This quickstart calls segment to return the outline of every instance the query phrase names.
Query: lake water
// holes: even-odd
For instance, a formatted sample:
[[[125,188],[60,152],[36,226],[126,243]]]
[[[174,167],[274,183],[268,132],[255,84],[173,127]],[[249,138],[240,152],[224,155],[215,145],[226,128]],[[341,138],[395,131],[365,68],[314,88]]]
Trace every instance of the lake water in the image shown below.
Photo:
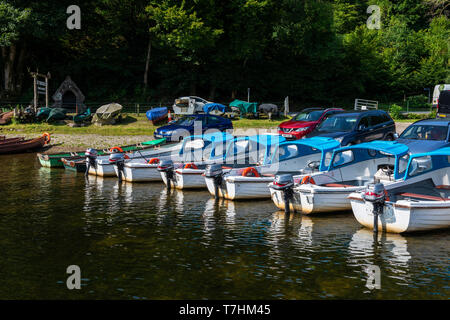
[[[35,154],[0,156],[0,299],[274,299],[449,299],[449,283],[450,232],[446,231],[404,236],[391,234],[380,235],[375,242],[371,231],[361,228],[350,212],[320,216],[286,215],[276,209],[271,201],[236,202],[226,201],[215,202],[206,191],[167,191],[162,183],[142,184],[118,184],[117,180],[92,177],[86,180],[83,175],[56,169],[41,168]],[[66,285],[68,265],[78,265],[81,269],[81,290],[68,290]],[[379,266],[381,273],[381,290],[367,288],[367,265]]]

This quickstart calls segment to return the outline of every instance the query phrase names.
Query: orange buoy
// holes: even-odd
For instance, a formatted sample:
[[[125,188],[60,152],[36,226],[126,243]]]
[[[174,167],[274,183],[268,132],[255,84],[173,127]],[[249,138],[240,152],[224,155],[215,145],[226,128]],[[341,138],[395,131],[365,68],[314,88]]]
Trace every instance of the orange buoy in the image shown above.
[[[184,169],[198,169],[198,167],[193,163],[187,163],[186,165],[185,163]]]
[[[51,137],[49,133],[45,132],[44,134],[43,132],[43,136],[45,139],[45,144],[49,144],[51,140]]]
[[[300,183],[303,184],[316,184],[314,180],[311,176],[305,176],[301,181]]]
[[[245,168],[242,173],[242,176],[247,177],[253,176],[256,177],[260,177],[260,175],[258,171],[253,167],[247,167],[249,168]],[[253,175],[250,175],[251,174]]]
[[[148,162],[148,164],[158,164],[160,161],[160,159],[158,158],[151,158]]]
[[[122,148],[116,146],[116,147],[109,148],[111,149],[108,151],[113,152],[118,152],[122,153],[124,152]]]

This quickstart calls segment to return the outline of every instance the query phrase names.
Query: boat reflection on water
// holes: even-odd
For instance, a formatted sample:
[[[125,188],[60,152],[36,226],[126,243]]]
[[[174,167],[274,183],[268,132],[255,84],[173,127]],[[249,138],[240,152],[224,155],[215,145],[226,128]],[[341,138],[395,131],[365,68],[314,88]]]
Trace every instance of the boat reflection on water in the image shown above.
[[[389,281],[393,281],[398,285],[409,285],[418,281],[417,277],[419,276],[421,272],[426,273],[426,265],[442,264],[448,263],[448,258],[450,255],[450,249],[448,245],[449,235],[442,232],[438,232],[431,234],[414,236],[385,233],[379,234],[376,237],[371,230],[365,229],[360,229],[353,235],[349,245],[349,250],[350,256],[348,262],[349,266],[360,266],[368,274],[367,266],[377,266],[384,265],[381,269],[382,274],[388,274]],[[443,269],[441,271],[444,276],[447,271]],[[422,271],[414,266],[422,266]]]

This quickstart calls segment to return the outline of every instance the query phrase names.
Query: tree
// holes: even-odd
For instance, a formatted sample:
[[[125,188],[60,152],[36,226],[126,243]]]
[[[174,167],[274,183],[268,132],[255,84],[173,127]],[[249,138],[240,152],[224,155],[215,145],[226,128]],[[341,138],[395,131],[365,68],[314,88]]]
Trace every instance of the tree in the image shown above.
[[[21,30],[21,26],[30,16],[30,9],[27,8],[22,10],[14,7],[5,1],[0,1],[0,46],[2,51],[3,69],[3,78],[2,95],[7,95],[16,93],[16,89],[18,84],[16,81],[16,77],[22,70],[24,58],[24,50],[19,50],[19,57],[17,60],[17,43]]]

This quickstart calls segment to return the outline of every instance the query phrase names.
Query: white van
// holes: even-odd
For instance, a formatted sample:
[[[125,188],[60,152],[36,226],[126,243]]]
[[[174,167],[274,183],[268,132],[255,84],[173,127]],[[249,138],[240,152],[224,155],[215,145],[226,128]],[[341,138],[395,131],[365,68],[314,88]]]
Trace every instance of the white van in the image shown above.
[[[439,95],[441,91],[446,90],[450,90],[450,84],[439,84],[434,87],[433,95],[432,106],[433,108],[437,108]]]

